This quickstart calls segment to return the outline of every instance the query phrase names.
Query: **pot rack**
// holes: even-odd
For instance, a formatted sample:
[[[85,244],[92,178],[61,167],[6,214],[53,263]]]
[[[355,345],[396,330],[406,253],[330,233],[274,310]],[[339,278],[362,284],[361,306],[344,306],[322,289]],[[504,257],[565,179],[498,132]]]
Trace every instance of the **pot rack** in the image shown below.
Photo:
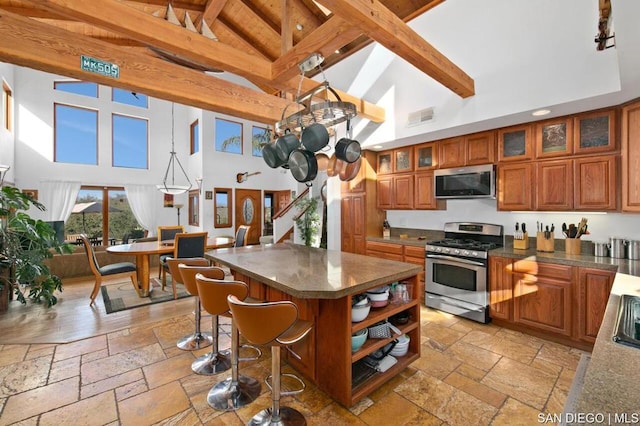
[[[314,123],[318,123],[323,125],[327,128],[351,119],[357,115],[356,105],[352,103],[342,101],[340,97],[335,90],[331,88],[324,74],[321,64],[325,59],[320,53],[313,53],[299,64],[298,66],[301,71],[301,78],[295,102],[287,106],[283,111],[281,120],[275,124],[275,132],[280,135],[284,134],[287,130],[298,133],[304,128]],[[320,68],[324,81],[311,90],[303,94],[300,94],[300,89],[305,72],[312,70],[317,67]],[[285,117],[286,112],[289,106],[294,104],[301,105],[302,109],[292,114]],[[324,91],[325,93],[325,101],[312,103],[315,96]],[[336,100],[329,100],[329,93],[332,93]]]

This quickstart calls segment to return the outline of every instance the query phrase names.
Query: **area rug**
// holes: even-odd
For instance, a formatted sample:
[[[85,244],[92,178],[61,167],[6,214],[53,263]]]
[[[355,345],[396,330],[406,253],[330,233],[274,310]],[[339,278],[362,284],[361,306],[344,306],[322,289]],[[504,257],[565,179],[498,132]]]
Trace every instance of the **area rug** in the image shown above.
[[[150,280],[150,284],[153,288],[149,297],[142,298],[138,296],[130,281],[109,284],[101,286],[101,292],[107,314],[142,306],[174,300],[171,284],[170,277],[167,277],[167,283],[163,292],[160,283],[155,277]],[[176,287],[178,299],[191,296],[182,284],[178,283]]]

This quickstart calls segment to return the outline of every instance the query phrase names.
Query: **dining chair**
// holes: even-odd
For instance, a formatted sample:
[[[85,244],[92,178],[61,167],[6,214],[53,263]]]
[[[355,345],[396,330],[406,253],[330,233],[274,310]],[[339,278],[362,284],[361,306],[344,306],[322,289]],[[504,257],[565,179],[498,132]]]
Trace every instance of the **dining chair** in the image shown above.
[[[251,227],[252,226],[244,225],[240,225],[237,230],[235,236],[234,247],[239,247],[244,246],[247,244],[248,234]]]
[[[180,225],[176,226],[157,226],[157,238],[158,244],[162,244],[163,241],[170,241],[174,240],[176,234],[180,233],[184,233],[184,227]],[[159,263],[158,278],[161,278],[162,271],[164,262],[166,258],[172,256],[171,254],[164,254],[159,256]]]
[[[79,238],[84,245],[91,270],[95,277],[95,284],[90,296],[90,305],[93,304],[102,282],[103,277],[108,276],[122,275],[127,274],[130,278],[137,294],[139,291],[136,265],[130,262],[123,262],[115,263],[103,266],[102,267],[98,264],[95,252],[89,240],[85,235],[81,235]]]
[[[160,266],[162,277],[162,290],[164,290],[166,283],[166,278],[167,272],[171,273],[167,261],[170,258],[176,259],[181,258],[189,258],[204,257],[204,255],[208,233],[209,232],[178,233],[174,235],[174,252],[166,256]]]

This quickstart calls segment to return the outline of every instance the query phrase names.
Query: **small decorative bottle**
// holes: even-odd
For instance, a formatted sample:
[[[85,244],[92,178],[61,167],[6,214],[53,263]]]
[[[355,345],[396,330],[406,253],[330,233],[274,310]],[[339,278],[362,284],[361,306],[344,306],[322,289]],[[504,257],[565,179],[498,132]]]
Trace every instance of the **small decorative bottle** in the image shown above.
[[[390,239],[390,226],[387,220],[384,220],[383,225],[383,238],[386,239]]]

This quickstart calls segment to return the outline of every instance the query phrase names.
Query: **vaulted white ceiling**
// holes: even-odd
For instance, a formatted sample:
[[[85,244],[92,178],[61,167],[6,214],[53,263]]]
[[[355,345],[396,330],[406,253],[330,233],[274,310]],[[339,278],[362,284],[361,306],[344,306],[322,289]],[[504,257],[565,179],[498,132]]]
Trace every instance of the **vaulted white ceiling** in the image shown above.
[[[411,21],[409,25],[475,80],[476,95],[462,99],[376,42],[326,70],[325,75],[331,85],[386,108],[386,121],[380,125],[364,119],[356,119],[354,136],[367,147],[382,144],[387,148],[437,139],[534,120],[530,113],[543,107],[553,112],[542,119],[618,104],[640,96],[640,27],[637,23],[640,16],[640,1],[612,0],[612,30],[616,33],[615,47],[597,52],[595,41],[599,16],[598,0],[448,0]],[[434,119],[421,125],[407,126],[408,113],[429,107],[434,107]]]

